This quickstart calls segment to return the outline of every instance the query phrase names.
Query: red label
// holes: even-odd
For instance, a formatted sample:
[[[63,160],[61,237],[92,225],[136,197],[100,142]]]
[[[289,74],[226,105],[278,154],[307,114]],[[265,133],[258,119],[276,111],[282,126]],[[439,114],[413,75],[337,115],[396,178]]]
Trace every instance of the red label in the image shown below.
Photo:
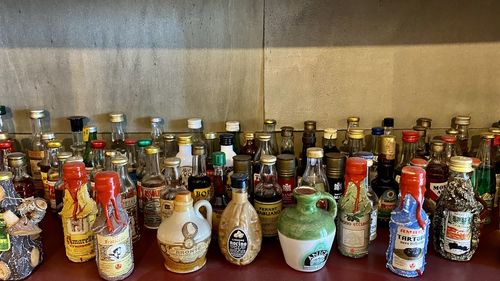
[[[295,178],[293,177],[278,177],[278,181],[279,185],[282,187],[282,201],[283,205],[290,205],[295,203],[295,201],[293,197],[293,190],[295,189],[296,185]]]
[[[142,190],[143,196],[143,200],[150,200],[158,198],[160,198],[161,190],[163,188],[159,187],[161,188],[143,188]]]

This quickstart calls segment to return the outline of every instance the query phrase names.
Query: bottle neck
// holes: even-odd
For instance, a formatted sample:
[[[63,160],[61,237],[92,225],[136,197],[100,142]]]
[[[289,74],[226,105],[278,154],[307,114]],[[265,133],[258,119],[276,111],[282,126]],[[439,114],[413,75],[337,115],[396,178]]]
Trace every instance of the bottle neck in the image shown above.
[[[192,162],[192,175],[197,177],[206,176],[206,166],[205,155],[193,155]]]
[[[31,119],[32,131],[32,137],[35,138],[41,138],[41,137],[43,133],[43,128],[42,119]]]
[[[399,163],[400,168],[401,167],[404,166],[409,165],[410,161],[415,157],[416,151],[416,143],[404,142],[403,143],[403,150],[401,160]]]
[[[384,127],[384,135],[392,135],[393,133],[393,127]]]
[[[352,156],[356,153],[363,150],[363,139],[354,139],[350,138],[348,139],[349,155]]]
[[[174,141],[164,141],[164,154],[166,157],[170,157],[175,156],[176,146]]]
[[[113,122],[111,128],[112,128],[111,137],[112,141],[114,142],[119,140],[124,141],[126,137],[125,127],[123,123],[124,122]]]
[[[161,137],[163,133],[163,131],[159,123],[151,123],[151,137],[153,141],[153,143],[159,143]]]
[[[269,133],[274,133],[275,131],[275,126],[277,125],[273,124],[264,124],[264,132]]]
[[[277,172],[276,168],[274,164],[262,164],[261,167],[259,175],[260,175],[260,182],[264,184],[275,184],[277,180]]]
[[[126,167],[126,165],[112,165],[114,171],[117,172],[121,183],[120,192],[124,192],[126,187],[125,182],[130,180],[128,177],[128,173]]]
[[[191,155],[192,150],[192,146],[190,145],[179,145],[179,154],[184,157],[190,157]]]
[[[457,129],[459,133],[458,132],[457,139],[460,140],[464,140],[469,138],[469,130],[468,125],[457,125]]]
[[[153,153],[155,154],[146,154],[146,160],[147,158],[146,167],[147,171],[146,174],[153,175],[159,175],[160,173],[159,162],[159,158],[158,153]]]
[[[310,174],[314,174],[313,173],[318,175],[324,173],[325,173],[323,167],[322,162],[322,158],[307,158],[306,167],[304,173],[304,175]]]
[[[255,155],[254,161],[260,161],[260,157],[263,155],[272,155],[272,151],[271,149],[270,142],[266,140],[267,141],[260,141],[260,145]]]
[[[492,140],[488,139],[482,139],[479,148],[477,155],[477,156],[481,161],[480,167],[487,166],[492,166],[491,156],[492,146]]]
[[[135,145],[127,145],[126,148],[126,156],[128,160],[128,166],[131,167],[136,167],[137,163],[136,154],[136,150]]]
[[[104,149],[93,149],[93,155],[92,164],[95,169],[102,169],[104,166],[104,160],[105,156],[104,153]]]
[[[431,154],[429,163],[430,162],[440,163],[444,162],[444,158],[443,155],[444,155],[443,151],[432,151]]]
[[[179,166],[174,166],[176,167],[166,167],[164,171],[164,175],[166,183],[169,186],[179,186],[181,185],[182,179]]]
[[[74,131],[76,132],[72,132],[72,141],[74,146],[83,146],[84,144],[83,139],[83,135],[82,131]]]
[[[192,142],[195,143],[204,143],[203,136],[203,126],[202,128],[194,129],[190,129],[191,134],[192,138]]]

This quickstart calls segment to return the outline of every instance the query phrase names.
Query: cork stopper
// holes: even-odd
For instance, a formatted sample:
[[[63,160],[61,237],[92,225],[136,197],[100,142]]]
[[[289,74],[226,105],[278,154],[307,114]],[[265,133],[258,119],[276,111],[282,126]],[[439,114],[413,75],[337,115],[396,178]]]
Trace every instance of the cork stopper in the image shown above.
[[[307,148],[306,152],[307,158],[323,158],[324,154],[324,152],[322,148],[316,147],[310,147],[312,148]]]

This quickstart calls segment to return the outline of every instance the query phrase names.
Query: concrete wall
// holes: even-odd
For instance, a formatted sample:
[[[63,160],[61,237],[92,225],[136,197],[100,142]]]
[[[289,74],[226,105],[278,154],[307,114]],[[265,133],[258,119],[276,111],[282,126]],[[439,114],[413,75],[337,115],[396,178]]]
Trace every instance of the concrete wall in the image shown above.
[[[65,0],[22,1],[8,0],[0,2],[0,103],[9,106],[13,112],[18,132],[29,133],[28,108],[41,107],[51,112],[52,130],[60,132],[70,130],[65,116],[77,114],[89,116],[98,126],[100,131],[109,131],[106,114],[112,111],[122,111],[127,114],[129,131],[149,131],[148,116],[159,115],[166,119],[166,130],[179,131],[185,128],[185,119],[194,116],[204,117],[208,130],[223,130],[223,121],[231,119],[241,120],[244,130],[260,130],[264,118],[278,119],[278,127],[289,124],[301,130],[303,119],[319,120],[319,128],[332,127],[344,128],[346,115],[360,115],[362,128],[377,125],[384,116],[395,116],[397,128],[412,127],[416,117],[425,116],[434,119],[433,127],[448,127],[451,117],[457,114],[472,114],[472,127],[487,127],[500,118],[499,100],[500,96],[500,1],[401,1],[279,0],[131,1],[87,1]]]

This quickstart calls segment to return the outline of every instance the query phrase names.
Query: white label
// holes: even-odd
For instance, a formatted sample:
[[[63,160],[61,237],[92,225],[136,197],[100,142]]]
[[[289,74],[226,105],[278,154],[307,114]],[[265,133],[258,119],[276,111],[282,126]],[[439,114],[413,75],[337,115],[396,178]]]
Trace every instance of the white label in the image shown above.
[[[372,241],[376,238],[377,234],[377,218],[378,212],[377,208],[373,209],[372,208],[372,212],[370,216],[370,241]]]
[[[354,255],[361,254],[367,252],[368,248],[369,239],[370,233],[370,215],[361,213],[357,214],[347,213],[341,212],[339,218],[340,218],[339,231],[339,247],[345,252]]]
[[[395,242],[394,250],[392,254],[392,263],[394,267],[403,270],[410,271],[420,270],[423,264],[425,241],[425,230],[420,228],[416,229],[412,229],[403,227],[398,227],[396,235]]]
[[[279,240],[287,264],[295,270],[306,272],[311,272],[319,270],[326,264],[333,242],[335,235],[335,231],[320,239],[312,240],[297,240],[288,237],[279,232]]]
[[[161,219],[162,221],[171,216],[174,210],[174,200],[170,200],[162,199],[160,200],[161,210]]]
[[[473,214],[469,212],[457,212],[449,211],[446,220],[445,229],[444,250],[449,253],[460,255],[469,252],[471,247],[471,241],[472,233],[471,229],[472,225]]]
[[[122,232],[115,236],[105,236],[98,234],[96,235],[97,241],[97,264],[100,271],[109,278],[115,278],[123,276],[132,270],[134,265],[133,260],[132,249],[129,226],[127,226]]]

